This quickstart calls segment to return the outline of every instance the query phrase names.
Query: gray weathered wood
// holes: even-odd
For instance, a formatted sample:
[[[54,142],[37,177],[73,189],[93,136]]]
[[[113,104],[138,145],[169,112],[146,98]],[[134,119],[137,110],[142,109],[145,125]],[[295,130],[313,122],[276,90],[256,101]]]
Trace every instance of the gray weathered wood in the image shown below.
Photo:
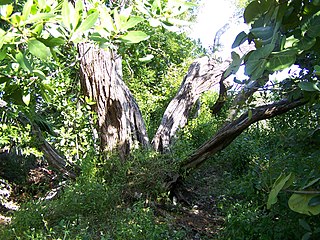
[[[119,153],[122,158],[129,154],[130,150],[138,143],[146,147],[149,143],[144,122],[141,113],[135,100],[130,91],[122,79],[122,68],[121,57],[116,54],[116,50],[109,49],[105,50],[89,43],[83,43],[78,45],[78,49],[80,60],[80,75],[81,85],[84,91],[85,95],[95,102],[92,109],[98,114],[98,130],[101,142],[101,150],[111,151],[117,148]]]
[[[215,60],[211,60],[207,57],[203,57],[193,62],[189,68],[187,75],[185,76],[178,92],[169,104],[164,114],[160,125],[152,141],[152,144],[155,150],[161,152],[166,150],[169,146],[178,129],[183,128],[186,124],[190,113],[194,104],[203,92],[207,91],[213,88],[220,80],[229,63],[226,62],[220,63]]]

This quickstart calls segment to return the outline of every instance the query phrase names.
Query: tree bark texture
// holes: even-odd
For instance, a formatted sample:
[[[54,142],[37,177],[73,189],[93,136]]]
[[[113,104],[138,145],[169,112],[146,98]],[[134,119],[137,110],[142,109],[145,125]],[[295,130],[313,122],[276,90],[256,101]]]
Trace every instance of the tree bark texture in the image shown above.
[[[300,100],[291,101],[287,99],[286,99],[270,104],[257,107],[250,112],[253,114],[249,114],[249,111],[243,114],[238,118],[232,122],[226,125],[218,131],[214,137],[210,140],[205,143],[194,152],[181,166],[181,171],[186,172],[196,168],[202,164],[205,160],[212,156],[216,153],[222,150],[226,147],[238,136],[246,129],[252,124],[258,121],[265,119],[269,119],[281,114],[288,112],[290,110],[302,105],[306,103],[306,101],[299,99]]]
[[[194,104],[203,92],[210,90],[214,85],[218,84],[229,64],[228,62],[219,63],[215,60],[211,60],[207,57],[203,57],[193,62],[189,68],[187,75],[185,76],[178,92],[169,104],[164,114],[160,125],[152,141],[152,145],[156,151],[162,152],[167,150],[178,129],[183,128],[186,124],[190,113]]]
[[[107,50],[102,49],[92,44],[86,43],[78,44],[78,51],[80,59],[80,75],[81,85],[86,96],[96,103],[92,106],[98,117],[98,129],[100,136],[100,141],[101,150],[111,151],[117,148],[121,158],[125,158],[129,153],[131,148],[138,143],[146,147],[149,143],[144,122],[141,113],[137,104],[129,89],[122,80],[122,68],[121,57],[116,54],[116,50],[109,49]]]

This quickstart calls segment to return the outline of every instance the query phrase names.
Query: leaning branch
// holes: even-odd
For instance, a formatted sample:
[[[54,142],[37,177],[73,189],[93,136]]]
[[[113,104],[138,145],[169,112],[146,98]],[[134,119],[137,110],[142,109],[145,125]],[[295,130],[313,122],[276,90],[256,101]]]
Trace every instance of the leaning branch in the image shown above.
[[[187,172],[198,167],[207,160],[211,156],[227,147],[230,143],[246,129],[252,124],[261,120],[265,119],[269,119],[281,114],[288,112],[290,110],[302,105],[306,103],[306,101],[302,99],[291,101],[287,99],[282,100],[271,104],[260,106],[252,110],[252,114],[249,115],[249,111],[243,114],[237,119],[226,125],[221,129],[217,133],[213,138],[205,143],[200,147],[184,162],[180,168],[182,172]]]

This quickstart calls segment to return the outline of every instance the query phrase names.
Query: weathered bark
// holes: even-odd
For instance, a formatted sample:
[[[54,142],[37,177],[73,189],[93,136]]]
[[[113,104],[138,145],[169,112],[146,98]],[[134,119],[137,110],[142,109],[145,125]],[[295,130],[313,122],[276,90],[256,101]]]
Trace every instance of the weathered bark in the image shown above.
[[[43,139],[43,143],[39,146],[39,150],[44,154],[44,158],[46,159],[51,167],[55,168],[61,173],[73,179],[75,179],[80,173],[80,169],[78,166],[68,163],[68,161],[60,154],[58,152],[53,146]]]
[[[155,150],[161,152],[166,150],[169,146],[178,129],[184,127],[194,104],[203,92],[210,90],[215,85],[219,82],[229,63],[226,62],[222,63],[218,63],[217,61],[211,60],[207,57],[202,57],[191,64],[187,74],[184,78],[177,95],[171,100],[165,112],[160,125],[152,141],[152,144]]]
[[[121,57],[116,54],[116,50],[105,50],[88,43],[78,44],[78,50],[80,58],[80,73],[81,85],[85,95],[96,103],[92,106],[98,117],[98,129],[100,136],[100,146],[103,151],[110,151],[116,148],[123,159],[129,154],[131,148],[138,143],[146,147],[149,143],[144,122],[141,113],[135,100],[130,91],[122,79],[122,68]]]
[[[214,137],[210,140],[205,143],[194,152],[181,166],[180,171],[187,172],[198,167],[206,160],[229,145],[233,140],[252,124],[258,121],[265,119],[269,119],[281,114],[288,112],[290,110],[302,105],[307,102],[301,99],[292,101],[285,99],[278,102],[266,105],[260,106],[252,110],[252,114],[250,117],[248,112],[242,114],[239,118],[228,124],[218,131]]]

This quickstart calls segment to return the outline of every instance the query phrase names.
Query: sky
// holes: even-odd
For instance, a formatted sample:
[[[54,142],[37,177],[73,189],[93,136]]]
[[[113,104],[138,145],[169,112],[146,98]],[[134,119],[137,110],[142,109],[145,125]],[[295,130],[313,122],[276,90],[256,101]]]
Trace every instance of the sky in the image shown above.
[[[215,35],[217,31],[227,23],[231,22],[233,14],[237,11],[236,6],[232,5],[232,1],[224,0],[201,0],[201,5],[197,17],[196,23],[192,26],[190,35],[189,36],[194,39],[200,39],[204,47],[208,49],[213,46]],[[230,58],[232,50],[231,46],[236,36],[242,31],[248,30],[248,26],[242,19],[236,24],[231,24],[231,26],[221,37],[220,41],[223,45],[221,51],[216,55],[224,59]],[[288,75],[288,70],[290,69],[286,69],[281,72],[279,72],[270,77],[272,79],[276,79],[280,80],[286,78]],[[237,74],[237,78],[242,79],[247,77],[243,75],[244,73],[244,69],[243,67],[239,69]],[[291,69],[296,70],[296,66]]]
[[[202,0],[200,4],[201,4],[197,17],[196,23],[192,26],[192,30],[189,36],[194,39],[200,39],[204,47],[209,48],[213,45],[216,32],[221,28],[227,23],[231,21],[232,16],[236,10],[235,6],[230,3],[232,1],[222,0]],[[223,54],[231,54],[231,46],[235,38],[240,31],[245,28],[244,24],[240,24],[240,26],[233,25],[227,32],[222,35],[221,39],[221,43],[224,45]]]

